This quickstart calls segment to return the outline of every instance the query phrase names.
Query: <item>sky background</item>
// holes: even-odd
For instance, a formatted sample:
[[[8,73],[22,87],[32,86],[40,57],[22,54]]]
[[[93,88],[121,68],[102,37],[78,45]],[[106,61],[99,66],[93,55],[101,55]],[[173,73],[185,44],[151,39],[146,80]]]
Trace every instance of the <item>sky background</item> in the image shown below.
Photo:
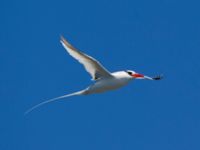
[[[196,0],[187,1],[183,0],[141,0],[137,1],[129,0],[83,0],[58,0],[54,1],[28,0],[1,0],[0,5],[0,70],[0,150],[109,150],[200,150],[200,81],[199,77],[200,71],[200,2]],[[77,97],[73,97],[41,107],[25,117],[24,112],[29,108],[47,99],[84,89],[91,83],[91,78],[81,65],[68,55],[58,40],[61,34],[67,38],[74,46],[97,59],[111,72],[129,69],[151,76],[163,73],[166,77],[158,82],[143,80],[138,80],[131,83],[127,86],[118,90],[101,94]]]

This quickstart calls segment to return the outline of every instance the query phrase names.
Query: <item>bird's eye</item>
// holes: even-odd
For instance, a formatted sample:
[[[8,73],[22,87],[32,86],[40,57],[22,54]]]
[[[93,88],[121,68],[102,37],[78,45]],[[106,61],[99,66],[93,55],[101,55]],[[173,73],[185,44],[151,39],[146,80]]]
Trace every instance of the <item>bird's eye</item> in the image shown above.
[[[126,72],[130,75],[132,75],[132,72],[128,71]]]

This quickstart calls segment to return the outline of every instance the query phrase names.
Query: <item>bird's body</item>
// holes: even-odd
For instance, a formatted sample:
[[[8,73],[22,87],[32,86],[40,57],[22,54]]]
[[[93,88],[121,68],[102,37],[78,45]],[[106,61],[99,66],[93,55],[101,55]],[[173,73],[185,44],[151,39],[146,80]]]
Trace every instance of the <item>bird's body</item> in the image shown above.
[[[43,102],[33,107],[27,111],[26,110],[26,114],[30,112],[36,108],[40,107],[40,106],[56,100],[61,99],[72,96],[79,95],[85,95],[105,92],[110,90],[114,90],[126,85],[132,80],[135,79],[144,79],[155,80],[159,80],[162,78],[159,76],[153,78],[139,74],[135,72],[130,70],[122,71],[111,73],[107,70],[96,60],[90,56],[87,55],[83,53],[76,49],[70,44],[62,37],[61,38],[61,43],[68,53],[74,58],[80,62],[84,66],[86,70],[92,77],[92,78],[95,82],[87,88],[83,90],[70,94],[69,94],[51,99]]]
[[[117,71],[119,72],[115,72],[111,74],[112,76],[107,78],[103,78],[98,80],[93,84],[89,86],[86,90],[85,94],[101,93],[104,92],[111,90],[114,90],[126,85],[132,80],[134,79],[127,75],[128,74],[124,71]]]

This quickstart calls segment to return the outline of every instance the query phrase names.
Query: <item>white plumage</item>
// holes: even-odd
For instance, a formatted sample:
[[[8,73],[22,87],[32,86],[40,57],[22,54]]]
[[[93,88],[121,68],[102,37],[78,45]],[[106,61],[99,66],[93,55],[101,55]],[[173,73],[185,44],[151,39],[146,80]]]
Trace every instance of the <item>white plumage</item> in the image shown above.
[[[63,46],[70,55],[77,60],[84,66],[86,70],[92,77],[95,81],[94,84],[91,85],[87,88],[81,91],[66,95],[51,99],[43,102],[37,105],[36,105],[25,112],[25,114],[26,114],[39,107],[50,102],[54,101],[68,97],[78,95],[86,95],[90,94],[106,92],[107,91],[116,89],[126,85],[132,80],[135,79],[143,79],[156,80],[160,80],[162,76],[158,76],[153,78],[139,74],[135,72],[130,70],[124,71],[120,71],[112,73],[111,73],[107,70],[96,60],[90,56],[89,56],[74,48],[65,38],[61,36],[61,38],[60,42],[61,42]]]
[[[96,60],[90,56],[87,55],[81,52],[76,49],[64,39],[65,38],[61,36],[61,40],[60,40],[63,46],[70,55],[77,60],[82,64],[83,64],[88,73],[91,75],[94,80],[99,79],[97,78],[102,78],[111,77],[111,74]]]

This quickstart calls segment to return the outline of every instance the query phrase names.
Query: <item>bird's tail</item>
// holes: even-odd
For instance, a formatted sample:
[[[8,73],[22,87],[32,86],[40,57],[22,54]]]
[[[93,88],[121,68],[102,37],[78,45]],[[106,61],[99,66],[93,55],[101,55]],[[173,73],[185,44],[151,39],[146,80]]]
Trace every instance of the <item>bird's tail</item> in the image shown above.
[[[61,96],[51,99],[48,100],[40,103],[34,106],[27,110],[24,114],[26,115],[34,110],[39,107],[48,103],[62,99],[68,97],[79,95],[84,95],[86,92],[86,90],[81,90],[83,91],[80,91],[69,94]]]

